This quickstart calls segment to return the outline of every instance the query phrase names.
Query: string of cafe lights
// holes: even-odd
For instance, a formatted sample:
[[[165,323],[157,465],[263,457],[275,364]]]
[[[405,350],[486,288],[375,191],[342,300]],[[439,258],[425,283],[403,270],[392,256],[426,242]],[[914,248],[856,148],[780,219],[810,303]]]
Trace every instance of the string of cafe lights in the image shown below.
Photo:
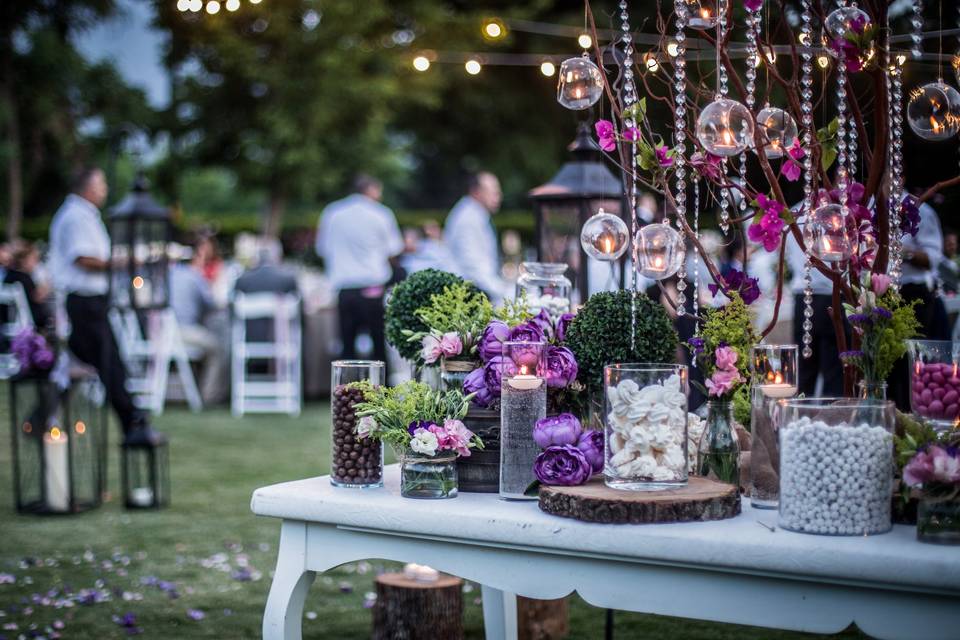
[[[200,13],[204,11],[208,14],[213,15],[217,14],[223,9],[231,13],[239,10],[242,4],[241,0],[177,0],[176,9],[182,13]],[[251,4],[256,5],[260,4],[263,0],[246,0]]]

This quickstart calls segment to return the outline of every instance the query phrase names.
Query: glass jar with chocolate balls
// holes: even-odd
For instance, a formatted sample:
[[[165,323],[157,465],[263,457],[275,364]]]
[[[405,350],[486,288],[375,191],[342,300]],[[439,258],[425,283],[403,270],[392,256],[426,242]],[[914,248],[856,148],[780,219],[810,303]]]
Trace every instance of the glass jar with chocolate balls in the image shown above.
[[[341,360],[332,362],[331,433],[331,484],[339,487],[362,488],[382,487],[383,483],[383,444],[377,439],[361,437],[356,431],[360,420],[355,411],[355,405],[363,400],[362,382],[376,386],[383,385],[385,378],[385,364],[381,361],[359,360]]]

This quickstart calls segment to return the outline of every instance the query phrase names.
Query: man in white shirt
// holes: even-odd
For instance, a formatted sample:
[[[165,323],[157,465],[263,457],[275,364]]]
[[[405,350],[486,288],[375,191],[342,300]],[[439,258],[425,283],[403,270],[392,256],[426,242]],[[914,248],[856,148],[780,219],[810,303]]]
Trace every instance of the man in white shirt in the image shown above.
[[[497,237],[490,217],[499,210],[502,196],[500,185],[497,177],[488,172],[479,172],[468,179],[468,193],[457,202],[447,217],[444,232],[444,240],[455,260],[456,272],[464,278],[471,281],[488,295],[496,304],[508,291],[507,283],[500,277],[500,263]]]
[[[55,287],[66,295],[66,310],[72,327],[68,343],[72,354],[96,369],[106,389],[108,398],[119,418],[126,444],[160,443],[164,437],[151,429],[144,413],[136,407],[126,388],[127,374],[108,321],[108,278],[110,251],[110,239],[98,209],[106,202],[108,189],[104,173],[100,168],[88,168],[79,173],[73,184],[73,193],[69,194],[54,216],[50,230],[50,258]]]
[[[316,241],[316,253],[324,259],[328,277],[338,294],[338,309],[342,347],[341,358],[356,358],[355,340],[360,330],[366,328],[374,344],[374,358],[386,362],[386,347],[384,335],[384,292],[398,267],[397,259],[404,249],[404,242],[393,211],[380,203],[382,196],[382,182],[367,175],[359,175],[355,180],[353,194],[328,205],[321,214]]]

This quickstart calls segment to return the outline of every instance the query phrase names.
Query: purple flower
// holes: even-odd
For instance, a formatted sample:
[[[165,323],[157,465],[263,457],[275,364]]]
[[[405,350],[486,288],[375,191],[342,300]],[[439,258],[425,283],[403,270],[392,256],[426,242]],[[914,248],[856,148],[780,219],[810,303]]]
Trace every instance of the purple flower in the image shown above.
[[[486,363],[483,368],[484,372],[484,378],[487,389],[492,397],[499,397],[501,392],[501,379],[504,374],[511,376],[516,375],[518,370],[516,365],[510,357],[500,356],[496,356]]]
[[[540,329],[546,339],[552,340],[555,330],[553,321],[549,313],[546,309],[541,309],[537,316],[530,319],[527,323],[535,326]]]
[[[800,177],[802,172],[802,166],[800,162],[806,155],[798,137],[787,150],[787,155],[781,168],[781,173],[788,181],[793,182],[797,181]]]
[[[669,154],[670,150],[665,146],[656,146],[655,152],[658,164],[662,168],[667,168],[673,165],[674,161],[672,157]]]
[[[555,332],[556,342],[561,343],[565,341],[565,337],[571,322],[572,322],[576,315],[572,313],[563,313],[557,321]]]
[[[885,308],[880,306],[877,306],[872,310],[874,315],[880,318],[888,320],[892,319],[892,312]]]
[[[761,294],[757,278],[750,277],[745,273],[736,269],[732,269],[723,278],[725,285],[722,290],[726,294],[733,293],[737,293],[746,305],[751,304],[759,298]],[[721,286],[715,283],[710,283],[708,288],[713,296],[716,296],[721,290]]]
[[[498,320],[492,320],[486,327],[481,335],[478,345],[478,351],[482,361],[486,362],[493,358],[502,354],[502,344],[506,341],[510,334],[510,327],[505,323]]]
[[[135,617],[133,613],[129,612],[121,616],[113,615],[112,618],[113,622],[126,630],[127,635],[137,635],[143,632],[143,629],[137,626]]]
[[[744,7],[749,11],[754,12],[758,11],[762,8],[763,4],[763,0],[744,0]]]
[[[613,152],[616,148],[616,137],[614,125],[611,121],[602,119],[595,122],[595,132],[597,136],[599,144],[602,150],[608,152]]]
[[[408,426],[408,433],[412,436],[414,435],[417,429],[425,429],[429,430],[431,427],[435,427],[439,426],[434,422],[430,421],[417,420],[412,422]]]
[[[187,609],[187,615],[191,620],[198,621],[203,620],[207,615],[202,611],[197,609]]]
[[[900,213],[901,223],[901,231],[915,237],[919,230],[920,218],[919,206],[917,200],[914,196],[908,194],[903,199]]]
[[[11,350],[20,366],[24,370],[35,369],[41,371],[49,370],[53,365],[55,358],[45,339],[29,327],[20,331],[14,338],[11,345]]]
[[[603,470],[605,445],[603,432],[598,430],[587,430],[582,432],[576,446],[579,450],[583,452],[591,466],[593,473],[598,473]]]
[[[551,446],[537,456],[534,465],[534,474],[541,483],[548,485],[576,486],[585,483],[592,474],[592,468],[584,453],[579,449],[571,445]]]
[[[556,416],[549,416],[536,421],[533,432],[533,437],[537,444],[543,449],[553,446],[576,445],[582,433],[582,427],[578,418],[570,413],[563,413]]]
[[[713,154],[700,152],[698,151],[690,156],[690,163],[694,169],[700,173],[706,180],[719,180],[722,174],[722,158]]]
[[[694,336],[696,337],[691,337],[688,343],[693,350],[695,355],[698,355],[703,352],[705,346],[705,342],[703,338]]]
[[[565,347],[547,346],[545,351],[546,369],[546,379],[548,387],[562,389],[570,385],[576,379],[578,372],[578,364],[572,351]]]
[[[843,360],[857,358],[862,358],[864,355],[863,351],[859,350],[850,350],[839,353],[839,357]]]
[[[546,337],[541,327],[536,324],[532,321],[528,321],[513,328],[509,333],[507,341],[514,342],[544,342]]]
[[[475,394],[472,399],[472,403],[477,406],[483,408],[488,407],[493,397],[488,388],[485,379],[485,372],[484,367],[479,367],[468,374],[464,381],[463,388],[465,394]]]
[[[850,314],[847,319],[853,325],[873,325],[873,319],[869,315],[863,314]]]
[[[748,227],[748,236],[751,241],[762,244],[765,250],[769,252],[775,251],[780,244],[781,234],[784,224],[779,214],[784,208],[782,204],[774,200],[768,198],[762,194],[757,194],[757,203],[763,214]]]

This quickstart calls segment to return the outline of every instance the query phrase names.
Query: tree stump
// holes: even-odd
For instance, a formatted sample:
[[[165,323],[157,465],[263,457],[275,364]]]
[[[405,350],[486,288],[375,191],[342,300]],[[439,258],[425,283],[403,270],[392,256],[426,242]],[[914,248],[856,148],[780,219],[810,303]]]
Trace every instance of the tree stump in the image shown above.
[[[439,638],[455,640],[463,638],[463,622],[462,579],[442,573],[436,582],[420,582],[407,578],[402,573],[385,573],[375,579],[377,598],[373,611],[373,640],[433,640]]]
[[[659,491],[628,491],[613,489],[606,486],[601,479],[595,479],[582,486],[540,486],[539,505],[542,510],[551,514],[591,522],[611,524],[639,524],[718,520],[734,517],[740,513],[740,498],[737,487],[701,477],[691,476],[687,484],[679,488]]]
[[[567,598],[552,600],[540,600],[517,596],[518,640],[559,640],[566,637],[569,632],[568,617],[568,603]]]

